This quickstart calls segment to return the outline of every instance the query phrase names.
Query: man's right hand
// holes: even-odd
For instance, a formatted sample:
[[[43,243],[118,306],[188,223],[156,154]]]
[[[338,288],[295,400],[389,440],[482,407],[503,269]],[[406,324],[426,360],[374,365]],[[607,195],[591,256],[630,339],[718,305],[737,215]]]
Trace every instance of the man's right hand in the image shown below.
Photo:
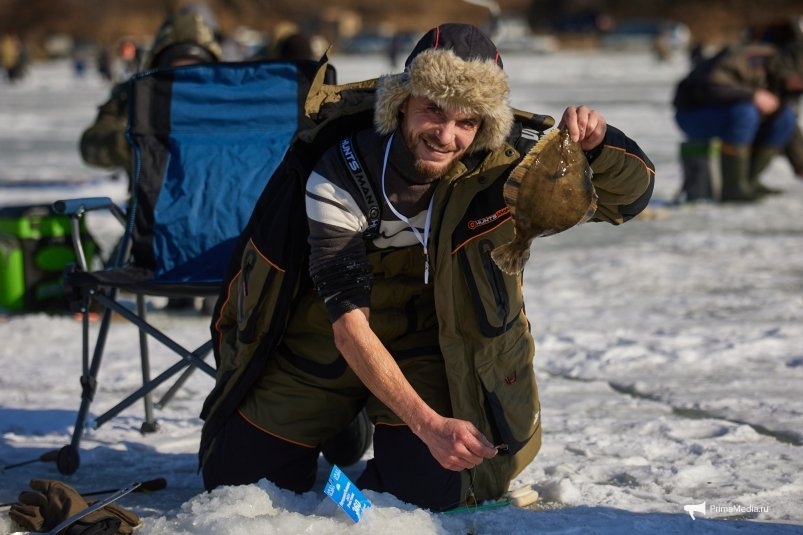
[[[470,422],[452,418],[438,417],[437,421],[418,430],[418,436],[425,442],[433,456],[444,468],[455,471],[474,468],[486,459],[493,458],[497,453],[495,446]]]
[[[355,309],[343,314],[332,324],[336,346],[353,371],[373,394],[404,421],[417,436],[425,443],[435,459],[445,468],[456,471],[473,468],[486,459],[494,457],[498,451],[471,422],[442,416],[426,404],[406,379],[398,365],[370,327],[367,309]]]
[[[759,89],[754,92],[753,101],[754,104],[762,115],[769,115],[777,111],[780,105],[780,98],[773,93],[765,89]]]

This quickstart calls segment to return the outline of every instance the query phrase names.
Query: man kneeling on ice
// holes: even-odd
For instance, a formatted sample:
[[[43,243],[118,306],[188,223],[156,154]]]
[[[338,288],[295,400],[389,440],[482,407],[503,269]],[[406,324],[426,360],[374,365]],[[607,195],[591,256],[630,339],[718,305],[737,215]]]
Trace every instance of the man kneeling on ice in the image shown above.
[[[358,488],[391,493],[400,499],[437,512],[503,496],[510,482],[535,458],[541,443],[540,408],[533,365],[534,343],[524,305],[521,273],[500,270],[490,252],[514,239],[517,215],[505,203],[514,188],[528,189],[528,180],[505,187],[512,172],[538,140],[536,133],[553,125],[551,118],[513,110],[508,103],[509,85],[497,47],[475,26],[446,23],[429,31],[415,46],[402,71],[360,85],[364,98],[373,99],[373,125],[354,132],[344,128],[335,143],[316,147],[322,155],[305,181],[309,258],[298,270],[273,255],[277,233],[307,232],[288,227],[283,213],[262,214],[267,226],[242,241],[241,265],[227,286],[212,322],[219,365],[217,386],[206,401],[200,456],[205,488],[253,483],[265,477],[281,487],[303,493],[314,486],[320,452],[331,462],[344,465],[358,461],[373,441],[373,455],[356,481]],[[590,165],[596,205],[590,220],[621,224],[645,209],[654,187],[653,165],[635,142],[607,123],[597,111],[580,105],[566,108],[559,124]],[[283,172],[301,174],[303,159],[290,154]]]

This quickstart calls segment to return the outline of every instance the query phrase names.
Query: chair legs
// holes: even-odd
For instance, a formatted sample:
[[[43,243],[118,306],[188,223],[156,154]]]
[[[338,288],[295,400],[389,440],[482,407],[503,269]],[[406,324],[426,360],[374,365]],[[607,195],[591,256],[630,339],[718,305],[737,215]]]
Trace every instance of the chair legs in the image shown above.
[[[139,334],[142,376],[143,385],[149,384],[151,380],[150,375],[150,362],[148,346],[147,335],[141,328]],[[143,395],[144,409],[145,419],[141,426],[140,431],[143,433],[151,433],[158,430],[158,424],[155,419],[153,413],[153,403],[151,394],[149,392]],[[145,297],[138,293],[136,297],[137,312],[140,318],[144,321],[146,316]]]
[[[176,383],[160,401],[158,406],[164,406],[194,368],[200,368],[214,379],[215,369],[203,360],[212,351],[212,341],[208,340],[193,351],[188,350],[146,321],[145,297],[138,294],[136,300],[136,314],[115,299],[117,293],[113,288],[108,294],[94,291],[86,292],[82,299],[82,350],[81,403],[76,419],[70,444],[60,449],[56,459],[58,472],[68,475],[74,473],[80,465],[80,443],[86,428],[96,429],[142,398],[144,403],[145,419],[140,430],[144,433],[158,431],[158,424],[153,413],[152,391],[177,374],[183,372]],[[97,377],[102,361],[113,313],[118,314],[139,328],[140,354],[143,385],[101,415],[89,420],[88,416],[98,385]],[[151,377],[148,343],[149,335],[182,358],[155,377]],[[104,308],[91,360],[89,356],[91,345],[89,322],[89,304],[91,299],[100,303]]]
[[[108,307],[104,309],[91,362],[89,358],[90,341],[89,319],[90,301],[89,292],[83,292],[81,304],[82,324],[82,374],[80,379],[81,389],[81,402],[76,419],[70,444],[60,450],[56,461],[59,472],[68,475],[74,473],[80,465],[79,447],[86,423],[86,419],[97,388],[96,376],[99,370],[112,315],[112,309]],[[112,300],[116,293],[112,289]]]

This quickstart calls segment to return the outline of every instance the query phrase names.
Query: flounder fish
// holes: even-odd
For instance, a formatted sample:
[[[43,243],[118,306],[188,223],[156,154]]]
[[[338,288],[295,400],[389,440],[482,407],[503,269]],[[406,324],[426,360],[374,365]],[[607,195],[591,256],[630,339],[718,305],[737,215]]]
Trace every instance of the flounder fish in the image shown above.
[[[528,152],[522,160],[512,171],[503,188],[503,196],[513,218],[515,237],[508,243],[495,248],[491,253],[492,259],[503,272],[510,274],[520,273],[529,257],[530,244],[534,238],[559,233],[589,219],[596,212],[597,196],[591,181],[592,171],[579,142],[572,141],[567,131],[555,129],[544,135]]]

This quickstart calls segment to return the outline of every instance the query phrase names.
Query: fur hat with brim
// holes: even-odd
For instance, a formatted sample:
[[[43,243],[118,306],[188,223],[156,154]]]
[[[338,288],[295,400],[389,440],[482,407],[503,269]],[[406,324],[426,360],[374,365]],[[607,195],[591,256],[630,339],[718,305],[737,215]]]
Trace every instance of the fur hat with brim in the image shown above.
[[[393,132],[399,125],[399,108],[410,95],[426,97],[445,109],[456,109],[462,113],[475,114],[482,118],[482,123],[470,148],[471,152],[497,148],[503,144],[509,133],[513,122],[513,114],[508,102],[509,89],[507,77],[502,68],[502,62],[494,43],[474,26],[462,24],[445,24],[432,29],[420,40],[407,60],[405,72],[379,77],[377,87],[374,123],[378,133],[385,134]]]

